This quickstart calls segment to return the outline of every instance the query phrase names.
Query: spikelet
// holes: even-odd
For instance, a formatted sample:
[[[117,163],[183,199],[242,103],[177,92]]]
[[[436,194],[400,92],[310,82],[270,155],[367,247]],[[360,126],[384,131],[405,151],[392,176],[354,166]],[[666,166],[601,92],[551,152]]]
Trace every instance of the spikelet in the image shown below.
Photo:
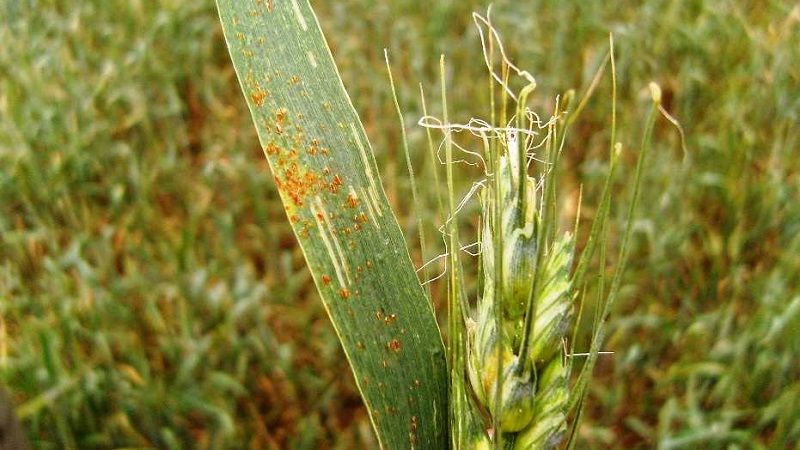
[[[536,303],[534,325],[531,330],[531,337],[532,347],[530,361],[535,364],[546,364],[563,349],[562,343],[569,324],[572,303],[569,297],[571,289],[570,271],[574,252],[574,240],[571,233],[566,233],[553,244],[545,258],[543,267],[539,274],[540,281],[534,298]]]
[[[520,181],[518,172],[519,150],[516,137],[508,137],[508,152],[500,158],[498,174],[501,178],[500,193],[502,204],[498,206],[501,210],[501,223],[499,227],[491,225],[491,220],[494,216],[494,195],[490,189],[483,192],[483,216],[488,225],[483,227],[481,240],[483,272],[486,276],[484,287],[484,298],[494,295],[494,281],[492,277],[497,255],[493,247],[493,234],[499,233],[503,236],[502,263],[503,279],[501,289],[503,296],[501,300],[504,316],[511,320],[521,319],[525,311],[532,281],[535,273],[537,244],[535,235],[538,222],[536,206],[536,196],[535,181],[530,176]],[[518,197],[520,182],[524,184],[524,196],[525,210],[521,211],[519,207],[520,201]],[[517,135],[514,131],[508,135]]]
[[[566,431],[566,413],[569,400],[568,383],[569,369],[560,358],[553,358],[540,374],[537,386],[533,418],[530,426],[518,433],[513,450],[543,450],[555,448],[561,441]]]

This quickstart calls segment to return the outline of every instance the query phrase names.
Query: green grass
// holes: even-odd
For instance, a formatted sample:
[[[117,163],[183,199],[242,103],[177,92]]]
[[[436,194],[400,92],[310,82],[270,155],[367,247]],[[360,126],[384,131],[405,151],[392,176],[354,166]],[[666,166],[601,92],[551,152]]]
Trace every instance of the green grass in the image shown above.
[[[374,439],[344,359],[294,242],[227,56],[213,3],[173,2],[152,6],[87,2],[66,6],[51,0],[0,5],[0,214],[0,378],[12,390],[35,448],[374,448]],[[800,286],[800,173],[798,117],[800,113],[800,10],[777,0],[751,10],[730,1],[617,3],[494,2],[494,20],[517,64],[535,74],[539,87],[534,103],[544,105],[567,88],[585,89],[607,50],[607,32],[614,32],[619,80],[619,136],[627,156],[618,174],[617,216],[623,220],[651,79],[663,86],[666,107],[685,127],[688,153],[683,154],[676,129],[662,121],[655,131],[623,294],[612,317],[606,349],[617,353],[600,359],[578,448],[797,448],[800,437]],[[448,55],[450,116],[459,122],[485,113],[487,100],[479,43],[468,17],[485,3],[443,1],[424,9],[411,2],[348,2],[314,2],[346,84],[375,148],[387,189],[418,265],[440,248],[421,256],[397,124],[383,60],[383,46],[389,50],[416,168],[428,243],[437,244],[436,189],[430,182],[424,130],[412,125],[421,114],[417,83],[435,100],[439,53]],[[606,78],[569,136],[564,155],[564,192],[585,184],[585,205],[596,205],[607,159],[611,83]],[[465,193],[471,172],[459,166]],[[442,285],[432,289],[441,304]],[[585,207],[586,224],[595,212]]]

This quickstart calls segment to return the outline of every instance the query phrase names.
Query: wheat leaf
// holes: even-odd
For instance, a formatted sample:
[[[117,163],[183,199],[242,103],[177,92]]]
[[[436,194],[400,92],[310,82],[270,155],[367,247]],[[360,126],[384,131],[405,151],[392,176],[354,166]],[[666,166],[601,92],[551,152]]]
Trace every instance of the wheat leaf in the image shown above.
[[[444,348],[431,305],[419,283],[401,233],[381,185],[372,150],[361,123],[344,88],[316,18],[307,0],[216,0],[232,61],[289,218],[324,304],[348,358],[382,449],[437,448],[447,447],[447,384]]]

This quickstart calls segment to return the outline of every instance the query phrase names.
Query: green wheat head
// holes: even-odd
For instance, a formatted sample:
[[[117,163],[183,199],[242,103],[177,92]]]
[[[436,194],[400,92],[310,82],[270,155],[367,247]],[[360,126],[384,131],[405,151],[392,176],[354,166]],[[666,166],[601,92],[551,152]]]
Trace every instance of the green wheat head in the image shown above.
[[[510,162],[517,157],[517,148],[506,146],[499,162],[498,182],[490,184],[483,194],[483,215],[487,220],[482,233],[481,267],[484,278],[482,295],[478,302],[476,319],[467,319],[467,333],[468,377],[478,403],[489,412],[492,424],[502,432],[516,435],[514,449],[550,449],[558,443],[566,430],[565,416],[568,404],[567,382],[570,368],[565,362],[564,345],[572,308],[570,271],[574,252],[573,234],[565,233],[554,243],[540,238],[542,211],[538,209],[536,200],[542,189],[532,177],[515,175],[516,170]],[[499,234],[503,249],[497,252],[492,243]],[[499,185],[501,203],[495,203],[493,190]],[[500,223],[491,220],[499,214]],[[495,270],[498,264],[503,266],[501,271]],[[502,274],[499,280],[495,278],[497,272]]]
[[[575,309],[575,286],[581,284],[582,276],[574,276],[575,241],[573,233],[559,231],[557,224],[556,171],[568,121],[558,99],[550,120],[543,121],[528,106],[528,100],[536,85],[534,78],[511,63],[489,18],[474,13],[490,77],[491,115],[490,120],[472,119],[466,124],[450,123],[447,116],[446,94],[443,86],[444,113],[442,119],[426,116],[419,123],[425,127],[443,130],[446,155],[450,215],[445,233],[451,261],[449,315],[451,382],[450,406],[451,422],[451,449],[552,449],[564,443],[573,444],[567,419],[570,410],[579,412],[589,371],[582,371],[571,391],[573,314]],[[460,210],[453,197],[452,169],[454,144],[452,134],[464,131],[471,133],[483,148],[486,176],[479,189],[482,228],[479,234],[481,290],[473,308],[464,294],[458,223],[454,218]],[[600,351],[595,345],[586,365],[589,369]],[[515,92],[511,86],[520,80],[524,85]],[[591,247],[581,260],[592,257]]]
[[[481,272],[483,276],[483,291],[477,303],[476,319],[467,318],[467,372],[476,400],[489,414],[494,431],[507,434],[506,439],[514,442],[514,449],[547,449],[558,444],[566,430],[565,418],[568,405],[567,383],[570,369],[565,357],[565,341],[572,310],[571,282],[570,275],[574,251],[574,241],[572,233],[565,233],[553,240],[545,234],[542,219],[546,212],[537,198],[541,198],[550,179],[543,174],[539,182],[528,174],[527,167],[531,157],[529,150],[537,136],[531,129],[540,127],[537,123],[525,123],[522,128],[502,130],[506,139],[497,139],[496,170],[482,195],[484,225],[481,240]]]

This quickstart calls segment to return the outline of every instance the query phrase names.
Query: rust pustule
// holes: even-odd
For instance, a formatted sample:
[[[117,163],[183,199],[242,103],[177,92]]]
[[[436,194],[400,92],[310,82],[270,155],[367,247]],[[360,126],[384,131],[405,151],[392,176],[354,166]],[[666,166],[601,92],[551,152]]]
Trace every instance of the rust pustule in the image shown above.
[[[251,93],[251,99],[255,105],[259,107],[263,105],[265,99],[266,99],[267,95],[266,91],[262,88],[258,87],[255,91]]]

